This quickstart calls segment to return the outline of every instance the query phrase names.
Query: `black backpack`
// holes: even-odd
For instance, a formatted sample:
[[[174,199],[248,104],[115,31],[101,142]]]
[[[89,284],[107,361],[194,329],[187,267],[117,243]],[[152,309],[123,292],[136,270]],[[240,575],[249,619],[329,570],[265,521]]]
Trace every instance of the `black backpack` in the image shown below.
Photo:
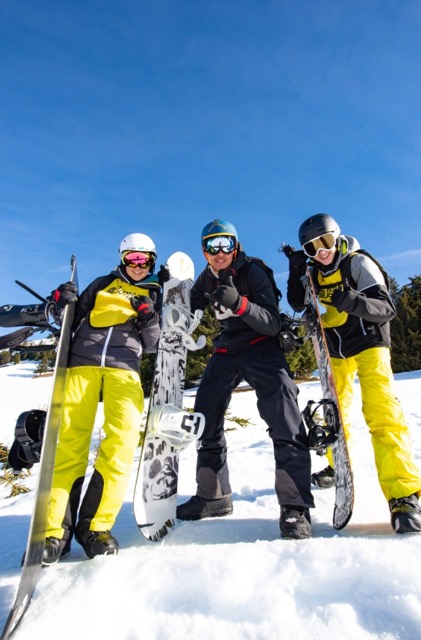
[[[280,345],[284,352],[288,353],[301,347],[303,343],[303,339],[298,336],[296,327],[290,326],[293,324],[290,318],[286,314],[279,312],[282,320],[282,328],[278,336]],[[250,264],[251,263],[256,264],[264,270],[270,280],[278,306],[282,297],[282,293],[276,284],[273,271],[262,259],[252,256],[247,256],[246,263]],[[247,279],[247,268],[240,271],[241,291],[248,292]]]
[[[252,256],[246,256],[246,264],[252,263],[256,264],[263,269],[268,276],[272,286],[278,306],[282,297],[282,293],[276,284],[273,271],[262,259]],[[247,268],[240,271],[240,275],[241,287],[246,291],[248,290],[246,278],[247,272]],[[244,277],[244,282],[242,276]]]
[[[345,259],[341,261],[340,266],[341,274],[343,280],[347,279],[350,285],[354,288],[356,287],[356,284],[352,277],[351,272],[351,268],[350,264],[352,256],[357,253],[363,254],[369,258],[377,265],[381,272],[384,278],[387,289],[390,293],[390,278],[388,274],[384,268],[378,260],[372,256],[369,252],[363,249],[358,249],[351,252]]]
[[[43,440],[46,417],[46,411],[42,410],[26,411],[20,414],[17,420],[15,428],[15,439],[10,449],[8,456],[8,465],[16,471],[20,471],[25,468],[29,469],[36,463],[40,461],[41,451]]]

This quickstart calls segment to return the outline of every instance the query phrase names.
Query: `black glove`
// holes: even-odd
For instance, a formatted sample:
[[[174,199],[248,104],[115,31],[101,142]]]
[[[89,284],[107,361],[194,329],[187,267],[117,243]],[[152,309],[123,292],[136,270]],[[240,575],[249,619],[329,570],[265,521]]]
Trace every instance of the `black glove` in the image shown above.
[[[303,250],[296,250],[289,245],[284,245],[283,251],[289,261],[290,270],[295,269],[299,270],[302,274],[305,273],[306,268],[307,264],[307,256]]]
[[[237,275],[237,271],[234,267],[229,267],[223,270],[219,270],[218,275],[219,281],[221,285],[224,285],[229,284],[230,277],[233,277],[232,278]]]
[[[281,320],[282,326],[282,330],[290,329],[292,324],[294,323],[293,319],[286,314],[282,312],[279,315]]]
[[[234,312],[240,308],[242,299],[238,291],[233,282],[232,276],[230,276],[226,279],[227,284],[220,285],[212,294],[204,294],[211,302],[215,302],[230,310],[234,311]]]
[[[161,265],[159,270],[157,274],[158,281],[161,286],[162,287],[165,282],[168,282],[171,276],[169,270],[166,266],[162,265]]]
[[[335,307],[338,311],[343,312],[349,312],[353,308],[353,304],[356,299],[360,296],[359,292],[355,290],[350,287],[348,282],[345,278],[343,289],[338,287],[333,292],[330,302],[324,302],[324,304],[329,304]]]
[[[78,301],[77,291],[77,287],[75,283],[71,282],[66,282],[66,283],[59,285],[59,287],[51,293],[51,299],[55,304],[61,308],[63,308],[69,304]]]
[[[136,312],[138,316],[139,321],[143,323],[148,322],[154,318],[157,314],[155,310],[153,301],[149,297],[141,295],[142,296],[133,296],[130,301],[133,308]]]

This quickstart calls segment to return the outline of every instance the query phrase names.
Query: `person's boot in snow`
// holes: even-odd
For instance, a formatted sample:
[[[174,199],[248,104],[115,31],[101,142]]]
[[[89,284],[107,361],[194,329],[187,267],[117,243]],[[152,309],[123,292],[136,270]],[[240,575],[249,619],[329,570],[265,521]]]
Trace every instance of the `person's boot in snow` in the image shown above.
[[[391,521],[392,527],[396,533],[404,533],[421,532],[421,508],[416,493],[409,496],[397,499],[391,499],[389,502],[389,506],[391,514]]]
[[[311,482],[315,485],[322,489],[329,488],[335,485],[335,474],[334,470],[331,466],[327,466],[326,468],[320,471],[311,474]]]
[[[311,521],[309,510],[308,508],[297,506],[289,506],[281,506],[280,529],[282,537],[286,539],[303,539],[310,538],[312,534]]]
[[[234,513],[233,512],[232,496],[230,496],[214,499],[209,499],[198,496],[192,496],[187,502],[177,507],[176,515],[179,520],[197,520],[210,517],[220,517]]]
[[[110,531],[99,531],[77,530],[75,534],[76,540],[83,548],[87,556],[91,559],[98,555],[114,555],[118,553],[119,547],[117,539],[112,535]]]
[[[42,563],[43,566],[48,566],[56,563],[60,560],[64,558],[70,551],[71,545],[70,540],[59,539],[55,537],[47,537],[45,541],[45,545],[43,554]]]

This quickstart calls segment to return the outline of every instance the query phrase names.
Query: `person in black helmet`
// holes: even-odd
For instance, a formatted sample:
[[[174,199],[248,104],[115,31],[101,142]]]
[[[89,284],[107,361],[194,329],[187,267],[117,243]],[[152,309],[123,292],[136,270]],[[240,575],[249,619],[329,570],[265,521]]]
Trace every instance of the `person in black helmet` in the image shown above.
[[[268,432],[273,441],[275,462],[275,488],[281,511],[280,520],[281,535],[286,538],[307,538],[311,536],[311,524],[309,509],[314,506],[310,480],[310,458],[305,427],[297,402],[297,388],[290,376],[287,364],[277,336],[281,329],[281,322],[276,298],[268,276],[262,267],[248,260],[239,242],[236,229],[230,222],[218,219],[206,224],[201,237],[203,252],[208,264],[193,286],[191,297],[192,311],[206,308],[210,303],[222,329],[214,341],[215,350],[208,363],[197,393],[194,410],[205,415],[205,431],[198,446],[197,467],[197,492],[189,501],[177,507],[177,518],[184,520],[195,520],[207,517],[224,516],[233,512],[232,492],[229,477],[226,440],[224,433],[224,415],[228,407],[233,390],[245,379],[257,394],[259,413],[268,426]]]
[[[304,291],[301,280],[308,264],[319,300],[326,310],[322,317],[347,440],[350,435],[350,411],[352,403],[355,378],[358,374],[362,397],[362,411],[370,430],[379,482],[390,508],[392,528],[398,533],[421,532],[421,510],[418,499],[421,492],[421,478],[414,459],[409,431],[401,406],[395,395],[390,359],[390,323],[396,313],[384,276],[377,262],[371,256],[359,251],[360,246],[357,240],[350,236],[341,235],[339,225],[330,215],[319,213],[305,220],[299,228],[299,239],[302,249],[296,252],[289,246],[285,252],[289,259],[290,267],[287,291],[288,302],[294,310],[304,311]],[[322,488],[328,488],[336,483],[332,454],[328,451],[328,467],[312,475],[312,482]]]

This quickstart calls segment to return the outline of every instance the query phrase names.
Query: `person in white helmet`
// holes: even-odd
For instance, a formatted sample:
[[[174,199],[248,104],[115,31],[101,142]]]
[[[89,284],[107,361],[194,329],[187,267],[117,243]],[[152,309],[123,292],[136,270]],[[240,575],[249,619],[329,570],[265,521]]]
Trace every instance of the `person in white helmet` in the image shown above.
[[[119,248],[120,264],[108,275],[98,277],[83,291],[77,301],[59,437],[55,463],[43,561],[44,565],[54,564],[70,551],[71,540],[74,535],[90,559],[98,555],[117,554],[118,542],[111,531],[123,501],[139,437],[139,430],[144,401],[140,378],[140,361],[142,352],[155,349],[160,334],[159,315],[162,282],[169,278],[164,268],[155,276],[156,249],[152,239],[143,234],[135,233],[124,237]],[[81,496],[87,468],[90,444],[97,408],[101,398],[104,409],[103,438],[99,446],[92,475],[82,501]],[[57,305],[62,307],[76,299],[75,286],[67,282],[52,293]]]

